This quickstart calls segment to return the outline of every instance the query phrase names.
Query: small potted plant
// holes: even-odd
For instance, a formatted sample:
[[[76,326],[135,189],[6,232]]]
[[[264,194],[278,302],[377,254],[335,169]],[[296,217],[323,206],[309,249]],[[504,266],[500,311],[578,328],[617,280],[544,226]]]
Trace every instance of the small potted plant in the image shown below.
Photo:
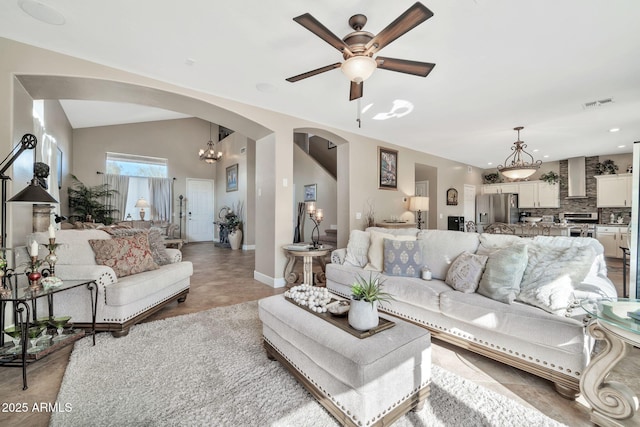
[[[497,183],[500,181],[500,177],[498,173],[489,173],[483,176],[484,185],[485,184],[492,184]]]
[[[240,228],[242,223],[240,217],[231,211],[228,212],[225,218],[226,223],[226,227],[229,232],[228,237],[229,242],[232,250],[236,250],[240,248],[241,243],[242,239],[242,231]]]
[[[381,290],[384,282],[377,274],[374,278],[373,272],[370,272],[368,280],[359,275],[355,282],[351,288],[351,305],[348,316],[349,325],[355,329],[361,331],[369,330],[379,325],[378,306],[379,302],[387,302],[394,299],[391,295]]]
[[[595,167],[596,169],[596,174],[599,175],[604,175],[617,174],[618,172],[619,167],[615,164],[613,160],[607,159],[609,160],[605,160],[602,162],[598,162]]]
[[[561,181],[560,176],[559,174],[553,171],[550,171],[540,176],[540,180],[541,180],[549,184],[554,185],[560,182]]]

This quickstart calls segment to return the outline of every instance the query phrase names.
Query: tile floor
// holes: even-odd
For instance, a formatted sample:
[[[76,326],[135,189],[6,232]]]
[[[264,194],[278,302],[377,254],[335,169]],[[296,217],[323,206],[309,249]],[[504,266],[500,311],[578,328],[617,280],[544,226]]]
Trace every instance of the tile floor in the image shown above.
[[[191,291],[185,303],[181,304],[174,303],[152,316],[149,321],[257,299],[282,292],[282,289],[274,289],[253,280],[254,255],[252,251],[234,251],[218,248],[209,243],[191,243],[183,247],[184,258],[193,262],[195,272],[192,278]],[[589,419],[589,411],[583,399],[572,401],[561,398],[555,391],[551,383],[529,374],[443,342],[433,340],[433,363],[526,405],[536,408],[551,417],[570,426],[593,426]],[[55,402],[71,351],[68,347],[28,367],[29,390],[21,390],[21,369],[0,367],[0,404],[25,402],[30,409],[34,403]],[[618,365],[612,376],[631,387],[636,393],[640,395],[640,349],[633,349],[630,357]],[[28,412],[24,413],[5,413],[0,407],[0,425],[23,426],[35,427],[48,425],[49,413]],[[622,273],[620,260],[608,260],[609,275],[621,292]],[[640,417],[636,416],[633,421],[640,426]]]

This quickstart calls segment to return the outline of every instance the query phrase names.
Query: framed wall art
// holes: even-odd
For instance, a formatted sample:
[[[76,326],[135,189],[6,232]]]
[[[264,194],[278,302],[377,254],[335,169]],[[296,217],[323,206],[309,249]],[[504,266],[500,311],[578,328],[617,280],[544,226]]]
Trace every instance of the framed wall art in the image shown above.
[[[238,191],[238,163],[227,167],[226,170],[226,192]]]
[[[453,206],[457,206],[458,204],[458,193],[456,189],[454,188],[449,188],[446,193],[446,205]]]
[[[304,201],[307,202],[312,201],[316,201],[317,194],[317,184],[312,184],[310,185],[305,185],[304,188]]]
[[[378,147],[378,160],[379,182],[379,188],[384,189],[397,190],[397,177],[398,155],[398,151],[381,147]]]

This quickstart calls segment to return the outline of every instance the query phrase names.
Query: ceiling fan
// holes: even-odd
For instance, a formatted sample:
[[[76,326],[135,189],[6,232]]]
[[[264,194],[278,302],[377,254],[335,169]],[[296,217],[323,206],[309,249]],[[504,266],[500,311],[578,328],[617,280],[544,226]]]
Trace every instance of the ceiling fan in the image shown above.
[[[378,68],[425,77],[432,71],[436,64],[377,56],[373,58],[374,54],[398,38],[428,19],[433,16],[433,12],[419,2],[417,2],[375,36],[368,32],[362,30],[367,21],[366,16],[361,14],[354,15],[349,20],[349,25],[355,30],[341,39],[335,35],[308,12],[292,19],[297,22],[341,52],[345,61],[332,64],[301,74],[285,79],[291,83],[335,69],[340,68],[351,81],[350,94],[350,100],[359,99],[363,94],[363,82]]]

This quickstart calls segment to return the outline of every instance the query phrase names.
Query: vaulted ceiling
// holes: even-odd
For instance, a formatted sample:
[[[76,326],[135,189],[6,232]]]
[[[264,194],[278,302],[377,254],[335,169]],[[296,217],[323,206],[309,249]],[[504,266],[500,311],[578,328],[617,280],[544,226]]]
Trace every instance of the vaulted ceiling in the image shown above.
[[[376,34],[412,5],[414,1],[360,0],[348,2],[337,0],[158,1],[154,0],[7,0],[0,3],[0,36],[235,100],[292,115],[483,168],[503,162],[516,138],[514,126],[524,126],[521,136],[537,159],[556,160],[576,156],[630,152],[632,143],[640,138],[640,3],[636,0],[455,0],[424,0],[434,16],[384,48],[382,56],[436,63],[435,69],[425,78],[378,69],[365,83],[362,101],[348,101],[349,80],[337,69],[291,84],[285,78],[340,61],[342,54],[291,19],[308,12],[340,38],[352,31],[347,19],[360,12],[369,18],[364,30]],[[97,125],[90,117],[108,116],[104,105],[65,105],[73,126]],[[65,20],[50,25],[25,13],[25,9],[43,20]],[[156,112],[128,113],[152,120]],[[611,99],[588,107],[584,104]],[[360,113],[362,127],[355,121]]]

